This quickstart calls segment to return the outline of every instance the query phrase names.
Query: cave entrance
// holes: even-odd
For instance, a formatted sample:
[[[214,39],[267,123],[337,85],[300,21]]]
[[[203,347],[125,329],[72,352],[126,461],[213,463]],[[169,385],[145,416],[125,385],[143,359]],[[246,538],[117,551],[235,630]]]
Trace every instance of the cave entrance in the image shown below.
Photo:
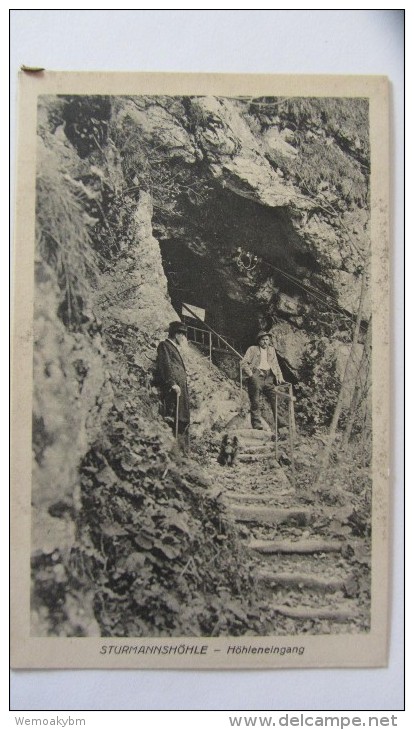
[[[300,296],[300,290],[285,277],[276,271],[275,266],[297,277],[316,270],[316,265],[294,228],[289,211],[283,208],[271,208],[216,185],[205,200],[199,205],[184,203],[179,219],[179,225],[173,220],[154,219],[154,235],[159,239],[164,270],[168,281],[169,296],[178,315],[182,317],[182,302],[206,309],[205,322],[225,338],[235,341],[237,349],[242,353],[254,342],[259,329],[270,328],[277,318],[286,316],[278,311],[278,298],[282,292],[289,296]],[[250,270],[241,268],[237,251],[241,248],[257,255],[259,263]]]
[[[258,324],[258,312],[254,302],[247,298],[241,290],[233,294],[230,290],[235,288],[231,271],[225,272],[214,263],[209,255],[201,256],[190,250],[185,241],[169,240],[160,242],[163,264],[168,283],[168,289],[172,304],[178,315],[191,320],[191,315],[182,308],[183,303],[205,309],[205,323],[229,341],[242,354],[255,337]],[[193,319],[192,322],[197,325],[197,321]]]

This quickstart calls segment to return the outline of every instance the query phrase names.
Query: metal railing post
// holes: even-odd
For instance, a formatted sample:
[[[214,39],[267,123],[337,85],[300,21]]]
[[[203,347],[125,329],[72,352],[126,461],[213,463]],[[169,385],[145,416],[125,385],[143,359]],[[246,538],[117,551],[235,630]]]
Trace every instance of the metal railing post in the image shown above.
[[[289,383],[289,397],[290,395],[289,404],[289,409],[291,416],[292,426],[293,438],[296,438],[296,427],[294,409],[294,400],[292,384]]]
[[[242,400],[243,392],[243,372],[241,362],[239,362],[239,371],[240,389],[240,397]]]
[[[291,385],[289,385],[289,404],[288,411],[289,433],[290,450],[291,464],[291,475],[293,487],[296,488],[296,477],[295,473],[294,452],[294,444],[293,440],[294,436],[294,418],[293,401],[293,397],[291,393]]]

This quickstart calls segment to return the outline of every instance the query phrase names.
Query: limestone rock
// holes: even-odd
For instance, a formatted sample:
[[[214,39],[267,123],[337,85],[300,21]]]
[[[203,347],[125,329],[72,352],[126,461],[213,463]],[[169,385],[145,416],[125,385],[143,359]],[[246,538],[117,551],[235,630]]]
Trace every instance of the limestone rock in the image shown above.
[[[171,305],[168,295],[166,277],[163,269],[159,245],[152,232],[152,199],[148,192],[141,191],[131,223],[134,242],[130,249],[128,256],[120,261],[111,272],[102,276],[95,301],[102,317],[110,317],[126,324],[136,325],[148,334],[150,338],[165,337],[168,322],[177,319],[177,314]]]
[[[162,145],[171,157],[177,157],[188,163],[194,163],[196,159],[196,151],[190,136],[176,117],[157,103],[150,103],[146,102],[139,108],[133,100],[123,104],[118,113],[117,122],[124,128],[128,126],[136,129],[147,143]]]
[[[220,178],[223,185],[238,194],[261,202],[272,207],[288,205],[294,195],[294,188],[283,181],[273,169],[264,154],[264,150],[259,139],[255,137],[248,124],[243,118],[238,102],[229,99],[221,100],[210,97],[193,100],[193,106],[197,108],[200,118],[199,128],[196,136],[208,159],[214,176]]]

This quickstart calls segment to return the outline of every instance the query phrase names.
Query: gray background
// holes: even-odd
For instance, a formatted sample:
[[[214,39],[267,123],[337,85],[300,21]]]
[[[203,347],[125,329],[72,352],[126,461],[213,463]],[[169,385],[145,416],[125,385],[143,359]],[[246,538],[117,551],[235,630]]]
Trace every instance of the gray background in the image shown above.
[[[403,119],[404,15],[402,10],[57,10],[11,10],[11,116],[12,170],[15,140],[17,72],[21,64],[44,67],[50,70],[166,71],[275,73],[383,74],[391,80],[392,178],[393,312],[394,363],[393,486],[390,660],[385,669],[239,671],[99,671],[13,671],[11,679],[11,710],[18,710],[312,710],[403,710],[403,544],[402,403],[403,233]]]

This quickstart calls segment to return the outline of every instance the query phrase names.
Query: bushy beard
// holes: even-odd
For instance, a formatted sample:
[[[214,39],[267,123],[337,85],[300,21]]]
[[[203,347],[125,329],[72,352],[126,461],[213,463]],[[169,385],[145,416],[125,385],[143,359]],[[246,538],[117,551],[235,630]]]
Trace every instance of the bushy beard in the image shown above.
[[[179,348],[185,352],[187,352],[189,349],[188,339],[183,339],[180,343],[178,343]]]

